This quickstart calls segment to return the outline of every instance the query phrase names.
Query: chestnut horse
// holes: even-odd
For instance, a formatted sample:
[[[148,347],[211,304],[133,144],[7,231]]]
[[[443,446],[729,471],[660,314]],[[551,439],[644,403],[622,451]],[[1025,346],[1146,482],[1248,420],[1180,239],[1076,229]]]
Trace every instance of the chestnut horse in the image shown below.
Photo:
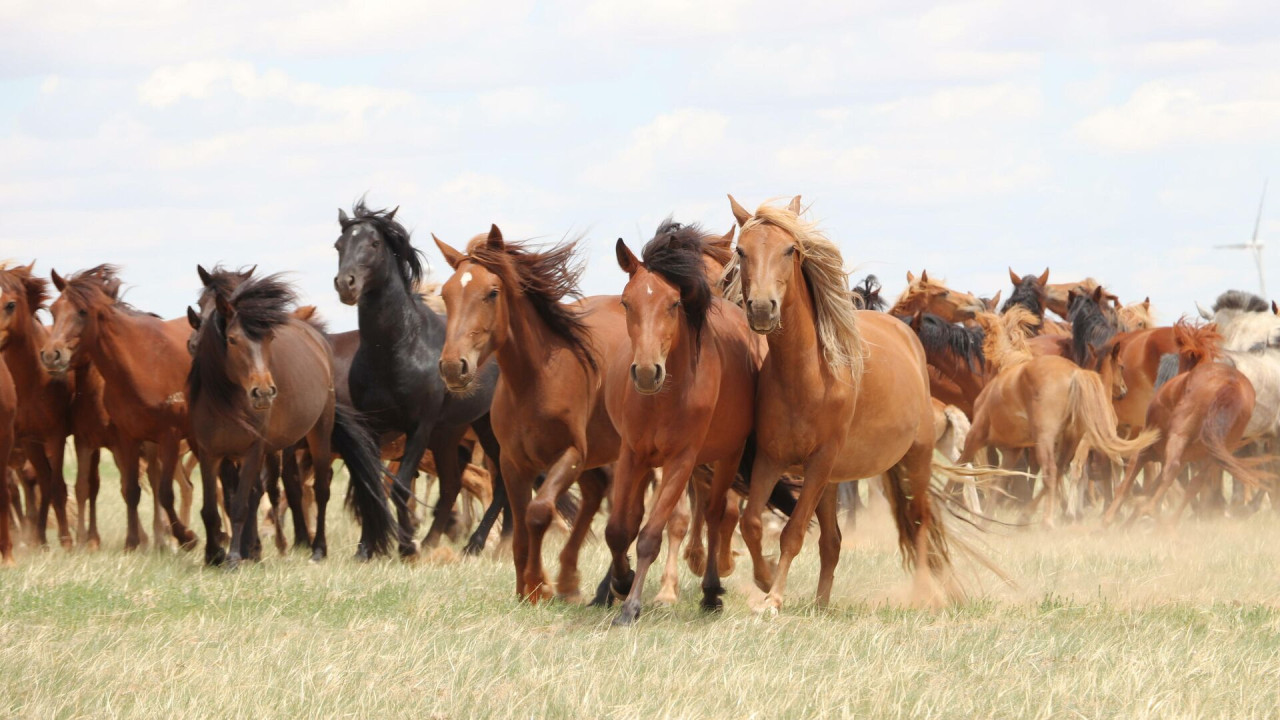
[[[0,478],[0,566],[10,566],[14,564],[10,526],[12,502],[8,477],[8,468],[10,455],[15,444],[14,437],[14,423],[17,411],[17,395],[13,380],[5,363],[0,362],[0,473],[4,473]]]
[[[918,586],[933,576],[958,593],[951,570],[947,533],[937,514],[930,485],[933,462],[935,430],[923,347],[907,325],[887,314],[854,310],[840,251],[814,224],[801,218],[799,196],[786,208],[763,205],[752,215],[730,197],[730,206],[741,230],[734,264],[740,281],[725,295],[744,304],[750,329],[767,337],[768,352],[761,369],[755,404],[757,452],[747,507],[742,516],[741,531],[752,557],[757,585],[768,590],[763,609],[777,610],[782,604],[789,571],[816,511],[821,529],[818,603],[828,603],[840,546],[836,494],[829,483],[886,475],[886,491],[899,532],[899,545],[907,562],[914,564]],[[780,561],[775,576],[763,557],[761,515],[765,499],[782,474],[795,466],[803,466],[803,484],[796,508],[782,532]]]
[[[1189,502],[1212,477],[1224,470],[1243,483],[1257,488],[1265,477],[1255,468],[1264,458],[1240,459],[1233,454],[1245,444],[1244,434],[1254,410],[1255,394],[1252,384],[1238,369],[1216,361],[1223,355],[1219,345],[1221,338],[1214,324],[1195,326],[1183,320],[1173,327],[1179,354],[1179,374],[1160,388],[1148,412],[1147,427],[1160,430],[1161,439],[1131,459],[1126,475],[1104,517],[1104,522],[1110,524],[1125,501],[1139,469],[1148,461],[1161,461],[1163,466],[1153,492],[1141,508],[1131,516],[1129,522],[1155,510],[1164,494],[1172,485],[1186,462],[1200,465],[1172,517],[1175,523]]]
[[[229,296],[215,292],[215,312],[202,325],[188,381],[194,439],[200,460],[204,495],[202,514],[206,530],[205,564],[236,567],[243,555],[247,519],[257,511],[248,504],[251,496],[260,497],[261,473],[266,456],[290,448],[304,439],[315,463],[316,524],[312,561],[322,560],[327,554],[325,512],[330,490],[331,444],[341,451],[350,473],[351,493],[362,524],[359,557],[387,552],[392,524],[380,478],[382,471],[375,439],[355,421],[352,411],[336,407],[333,384],[332,352],[319,328],[292,315],[295,292],[275,276],[243,281]],[[231,551],[225,554],[217,539],[222,525],[215,496],[222,463],[238,460],[241,472],[228,508],[232,523]]]
[[[624,317],[614,298],[590,298],[574,306],[560,301],[575,294],[582,266],[574,261],[575,241],[539,253],[519,243],[507,243],[496,226],[471,240],[464,254],[435,237],[435,243],[454,272],[441,287],[448,320],[438,368],[450,392],[464,395],[474,391],[481,367],[493,356],[501,370],[492,400],[493,431],[504,450],[500,461],[514,522],[513,548],[517,595],[535,602],[550,596],[542,565],[542,542],[553,519],[556,499],[576,480],[582,487],[582,500],[577,521],[560,555],[560,572],[555,586],[556,594],[570,599],[579,593],[578,552],[605,492],[605,475],[593,470],[616,460],[620,440],[605,410],[599,375],[602,359],[626,341]],[[531,502],[535,479],[544,472],[547,477]]]
[[[711,462],[715,467],[706,507],[708,556],[702,584],[704,609],[715,610],[722,606],[718,548],[727,492],[734,479],[753,425],[753,400],[761,348],[749,330],[741,311],[714,295],[703,270],[703,232],[698,226],[664,223],[637,258],[620,238],[616,246],[617,263],[630,276],[620,299],[630,343],[617,346],[604,366],[604,389],[607,411],[621,439],[606,537],[613,559],[611,576],[614,592],[627,596],[614,625],[631,625],[640,615],[645,578],[660,549],[663,529],[686,489],[695,466]],[[646,476],[651,468],[663,469],[656,502],[642,530]],[[637,540],[637,564],[633,574],[626,551]]]
[[[1077,478],[1077,488],[1082,494],[1084,486],[1081,470],[1089,451],[1095,450],[1116,461],[1153,443],[1156,433],[1147,430],[1133,440],[1122,440],[1116,433],[1116,420],[1109,392],[1100,375],[1060,356],[1032,356],[1025,339],[1037,325],[1037,318],[1023,307],[1012,307],[1002,317],[983,312],[976,317],[985,334],[984,354],[995,373],[976,401],[974,419],[959,462],[971,462],[980,448],[995,446],[1008,461],[1014,458],[1018,449],[1032,449],[1044,478],[1045,526],[1053,525],[1058,511],[1059,478],[1069,470]],[[1106,362],[1112,361],[1108,352]]]
[[[0,347],[17,393],[17,414],[14,425],[16,443],[35,470],[39,489],[39,505],[35,512],[35,537],[39,544],[46,545],[46,524],[51,504],[57,518],[60,541],[65,548],[72,548],[73,541],[66,512],[67,492],[63,474],[66,440],[71,433],[71,406],[73,389],[65,377],[55,377],[40,364],[39,352],[48,335],[48,329],[36,318],[36,312],[44,307],[47,300],[47,281],[34,275],[32,265],[0,268]]]
[[[888,313],[897,316],[907,316],[923,312],[935,315],[947,322],[956,323],[972,319],[976,312],[984,311],[985,307],[977,297],[972,294],[951,290],[941,281],[929,278],[927,270],[923,270],[918,278],[908,270],[907,277],[908,286]]]
[[[171,532],[184,549],[194,549],[198,538],[183,522],[174,507],[173,484],[181,443],[190,431],[185,386],[191,363],[185,348],[189,330],[185,317],[170,322],[140,311],[117,298],[119,283],[115,266],[101,265],[64,279],[54,271],[51,278],[61,294],[50,308],[55,322],[40,354],[44,367],[52,373],[66,373],[83,353],[104,376],[103,404],[119,435],[117,462],[121,470],[122,488],[129,514],[125,550],[136,549],[140,540],[140,525],[137,508],[140,499],[139,462],[142,441],[157,442],[161,470],[154,490],[170,524]]]

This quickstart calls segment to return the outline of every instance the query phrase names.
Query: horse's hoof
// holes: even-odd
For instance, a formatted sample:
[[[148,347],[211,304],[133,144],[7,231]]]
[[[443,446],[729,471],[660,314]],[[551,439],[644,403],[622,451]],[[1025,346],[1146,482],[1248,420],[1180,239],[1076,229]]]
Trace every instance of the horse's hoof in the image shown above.
[[[724,587],[716,587],[718,588],[705,589],[701,604],[702,611],[718,613],[723,611],[724,604],[722,597],[725,592]]]
[[[409,543],[402,543],[399,547],[399,553],[402,559],[410,560],[415,559],[418,554],[418,548],[411,542]]]
[[[685,551],[685,559],[689,568],[694,575],[699,576],[705,575],[706,565],[706,557],[705,550],[700,547],[692,546]]]
[[[368,548],[364,544],[360,544],[357,549],[353,557],[354,560],[361,563],[367,563],[372,559],[372,555]]]
[[[619,599],[623,599],[630,595],[635,575],[634,571],[629,570],[625,576],[621,578],[615,578],[611,583],[611,590],[615,598]]]
[[[632,627],[636,622],[640,613],[639,608],[624,604],[621,613],[612,622],[612,627]]]
[[[485,544],[482,542],[470,541],[463,547],[463,555],[469,557],[477,557],[483,554]]]
[[[226,556],[225,552],[222,548],[218,547],[219,548],[207,549],[205,555],[205,562],[206,566],[214,567],[220,565],[224,562]]]
[[[670,592],[663,590],[654,598],[654,604],[659,606],[668,607],[675,606],[678,602],[678,594],[674,591],[670,591]]]
[[[569,592],[557,592],[554,599],[557,602],[568,604],[576,605],[581,603],[581,593],[576,590]]]
[[[181,540],[181,549],[185,551],[192,551],[198,547],[198,538],[194,532],[188,531],[185,536]]]
[[[6,555],[0,558],[0,568],[11,568],[16,567],[16,563],[14,559],[11,555]]]
[[[101,545],[101,541],[97,534],[89,537],[83,545],[83,549],[90,552],[96,552],[100,550]]]
[[[224,569],[229,572],[234,572],[238,570],[242,559],[237,555],[227,555],[223,565]]]
[[[327,555],[326,551],[322,548],[314,548],[310,558],[310,562],[317,563],[321,562],[326,559]]]

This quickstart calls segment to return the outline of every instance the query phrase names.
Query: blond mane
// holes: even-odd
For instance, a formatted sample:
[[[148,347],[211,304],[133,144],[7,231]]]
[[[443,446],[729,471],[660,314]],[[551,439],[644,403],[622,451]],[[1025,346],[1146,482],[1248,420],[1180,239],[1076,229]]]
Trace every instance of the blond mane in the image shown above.
[[[791,210],[766,203],[759,206],[755,213],[742,228],[742,234],[759,225],[771,225],[791,235],[800,254],[802,271],[814,302],[818,339],[826,361],[831,367],[849,367],[856,382],[863,372],[865,349],[856,322],[855,308],[840,249],[818,228],[817,223],[803,219]],[[724,277],[728,282],[725,292],[726,299],[740,305],[742,301],[741,277],[738,271],[738,257],[735,253],[726,267]]]
[[[1157,323],[1154,313],[1151,309],[1149,299],[1123,306],[1117,311],[1119,321],[1123,330],[1128,331],[1142,330],[1156,327]]]
[[[986,360],[995,367],[996,372],[1028,362],[1034,357],[1027,342],[1028,338],[1034,336],[1039,326],[1039,318],[1032,312],[1020,306],[1014,306],[1001,315],[990,313],[978,313],[975,319],[984,332],[983,351]]]

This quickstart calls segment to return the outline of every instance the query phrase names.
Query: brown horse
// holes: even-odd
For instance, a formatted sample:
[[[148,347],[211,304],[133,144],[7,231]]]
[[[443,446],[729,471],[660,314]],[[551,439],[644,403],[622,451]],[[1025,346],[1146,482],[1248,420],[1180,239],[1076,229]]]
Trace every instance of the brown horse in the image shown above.
[[[550,595],[542,564],[542,541],[553,520],[556,498],[577,480],[584,496],[578,520],[561,554],[556,593],[569,598],[579,593],[578,552],[605,491],[603,474],[591,471],[616,460],[620,440],[605,410],[598,371],[604,357],[626,342],[624,317],[614,298],[591,298],[573,306],[560,301],[577,293],[577,281],[583,266],[574,263],[574,241],[540,253],[504,239],[495,225],[488,234],[474,237],[463,254],[437,238],[435,243],[455,273],[441,286],[448,319],[439,368],[450,392],[469,393],[481,367],[492,355],[501,369],[492,404],[493,430],[503,450],[500,460],[514,521],[513,551],[518,595],[536,602]],[[531,502],[530,495],[540,472],[547,477]]]
[[[1179,353],[1179,374],[1160,388],[1148,410],[1147,427],[1160,431],[1160,440],[1132,458],[1124,479],[1104,517],[1104,522],[1111,523],[1126,499],[1139,469],[1149,461],[1161,461],[1163,466],[1150,497],[1130,518],[1129,523],[1155,510],[1185,464],[1192,463],[1198,466],[1183,498],[1172,516],[1175,523],[1191,499],[1196,496],[1210,478],[1216,478],[1224,470],[1246,485],[1258,487],[1267,476],[1256,468],[1269,458],[1238,458],[1233,454],[1244,445],[1243,435],[1254,411],[1255,395],[1253,386],[1241,372],[1233,367],[1216,361],[1222,354],[1219,344],[1221,339],[1215,324],[1194,326],[1184,320],[1172,326]]]
[[[1081,294],[1091,294],[1101,285],[1094,278],[1090,277],[1078,282],[1048,284],[1044,285],[1045,295],[1045,308],[1054,312],[1064,319],[1068,319],[1072,293]],[[1102,301],[1114,308],[1119,308],[1119,298],[1114,294],[1106,291]]]
[[[1116,433],[1116,421],[1110,395],[1100,375],[1060,356],[1033,356],[1027,346],[1026,337],[1036,327],[1038,318],[1023,307],[1012,307],[1002,317],[982,312],[977,319],[985,334],[984,354],[995,373],[975,403],[975,414],[960,462],[970,462],[980,449],[990,446],[1001,450],[1003,457],[1011,461],[1020,449],[1034,450],[1034,457],[1044,475],[1045,525],[1053,525],[1058,508],[1059,479],[1068,470],[1077,478],[1079,491],[1085,487],[1079,473],[1091,449],[1119,462],[1119,457],[1137,452],[1154,442],[1155,433],[1146,431],[1133,440],[1122,440]]]
[[[235,568],[246,551],[246,526],[256,518],[256,507],[250,507],[250,497],[261,498],[261,473],[265,459],[304,440],[315,463],[316,530],[312,545],[312,561],[322,560],[327,554],[325,511],[330,492],[332,443],[339,446],[351,474],[351,488],[362,519],[362,547],[379,554],[389,547],[391,520],[380,478],[381,471],[375,439],[355,422],[353,413],[337,408],[333,384],[332,352],[319,327],[294,316],[290,307],[295,301],[293,290],[275,276],[245,280],[228,296],[215,292],[215,313],[202,325],[188,381],[193,435],[200,459],[204,499],[201,515],[206,529],[205,563]],[[228,511],[232,524],[230,551],[225,554],[217,539],[221,529],[216,482],[224,462],[237,461],[241,470]]]
[[[667,223],[661,225],[638,259],[620,238],[616,246],[617,263],[630,276],[621,297],[630,344],[617,347],[605,363],[604,386],[607,410],[621,439],[606,537],[613,559],[611,576],[614,592],[627,597],[614,625],[632,625],[640,615],[645,577],[661,546],[663,528],[683,495],[696,465],[711,463],[715,466],[706,512],[708,556],[702,584],[704,609],[714,610],[722,607],[718,548],[727,492],[733,481],[753,425],[753,401],[761,346],[751,334],[741,311],[713,295],[703,269],[703,231],[695,225]],[[648,469],[663,469],[657,498],[643,530],[645,481]],[[637,565],[633,574],[627,554],[632,541],[637,540]]]
[[[921,312],[907,319],[922,343],[928,365],[930,394],[944,404],[958,407],[970,418],[973,413],[973,405],[989,377],[982,349],[983,333],[979,327],[965,327],[948,322],[936,315]]]
[[[1049,302],[1048,287],[1049,271],[1048,267],[1040,276],[1032,275],[1019,276],[1009,267],[1009,274],[1014,290],[1001,307],[1001,314],[1016,306],[1020,306],[1030,312],[1039,320],[1040,324],[1033,334],[1070,335],[1070,328],[1064,324],[1046,318],[1044,314]],[[1061,316],[1066,317],[1067,308],[1064,303]],[[1065,292],[1063,298],[1065,304]]]
[[[11,452],[15,444],[14,437],[14,424],[17,412],[17,395],[13,380],[5,363],[0,362],[0,474],[0,532],[0,566],[10,566],[14,564],[10,526],[12,507],[8,467]]]
[[[195,548],[197,537],[185,525],[174,508],[173,481],[181,444],[190,429],[184,385],[191,361],[185,347],[189,331],[185,317],[169,322],[139,311],[117,298],[119,283],[115,266],[101,265],[64,279],[53,271],[53,282],[61,294],[51,308],[55,323],[39,355],[46,369],[55,374],[67,372],[83,352],[104,377],[103,403],[119,434],[118,461],[122,475],[122,487],[128,509],[127,551],[137,548],[141,537],[137,506],[140,499],[139,470],[140,444],[146,440],[157,444],[161,473],[155,491],[170,523],[171,532],[185,550]]]
[[[977,312],[982,312],[986,308],[976,296],[949,289],[942,281],[929,278],[927,270],[923,270],[918,278],[908,270],[907,277],[908,286],[888,313],[898,316],[907,316],[919,313],[930,313],[939,317],[947,322],[956,323],[972,319]]]
[[[951,573],[947,534],[936,512],[930,487],[935,432],[923,347],[906,324],[884,313],[854,311],[839,249],[812,223],[801,218],[798,195],[786,209],[763,204],[753,216],[730,197],[731,209],[741,229],[735,262],[741,283],[725,295],[742,301],[752,330],[766,336],[769,349],[762,367],[755,405],[757,451],[748,503],[741,520],[742,535],[752,555],[757,585],[769,591],[764,609],[781,607],[791,562],[801,548],[809,521],[817,514],[821,528],[818,602],[827,604],[839,551],[836,493],[829,483],[886,475],[886,490],[899,531],[899,545],[907,561],[915,566],[917,584],[927,582],[930,575],[944,580],[949,590],[958,592]],[[766,497],[782,473],[802,465],[804,481],[796,508],[783,531],[776,577],[763,558],[761,515]]]

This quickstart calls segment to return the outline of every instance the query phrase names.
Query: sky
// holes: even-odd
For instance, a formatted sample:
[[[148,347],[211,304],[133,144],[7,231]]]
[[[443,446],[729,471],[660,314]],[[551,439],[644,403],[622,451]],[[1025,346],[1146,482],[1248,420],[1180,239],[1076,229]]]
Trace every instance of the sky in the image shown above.
[[[1150,296],[1160,321],[1171,322],[1230,287],[1258,288],[1250,255],[1212,247],[1250,238],[1264,180],[1272,178],[1272,199],[1262,214],[1260,239],[1280,244],[1280,10],[1274,0],[1187,2],[760,2],[745,0],[622,2],[183,2],[0,0],[0,256],[67,273],[103,262],[121,264],[131,303],[164,316],[180,316],[199,288],[195,264],[252,265],[289,273],[304,295],[338,330],[356,327],[355,310],[338,304],[335,292],[337,211],[365,194],[372,206],[395,206],[438,277],[448,276],[430,233],[458,247],[496,222],[506,237],[552,242],[582,232],[587,295],[619,292],[625,279],[611,252],[618,236],[638,247],[667,215],[724,233],[733,223],[726,192],[751,209],[766,199],[798,194],[839,246],[853,275],[878,274],[891,300],[920,269],[980,296],[1009,289],[1007,266],[1022,274],[1051,269],[1051,282],[1096,277],[1128,303]]]

